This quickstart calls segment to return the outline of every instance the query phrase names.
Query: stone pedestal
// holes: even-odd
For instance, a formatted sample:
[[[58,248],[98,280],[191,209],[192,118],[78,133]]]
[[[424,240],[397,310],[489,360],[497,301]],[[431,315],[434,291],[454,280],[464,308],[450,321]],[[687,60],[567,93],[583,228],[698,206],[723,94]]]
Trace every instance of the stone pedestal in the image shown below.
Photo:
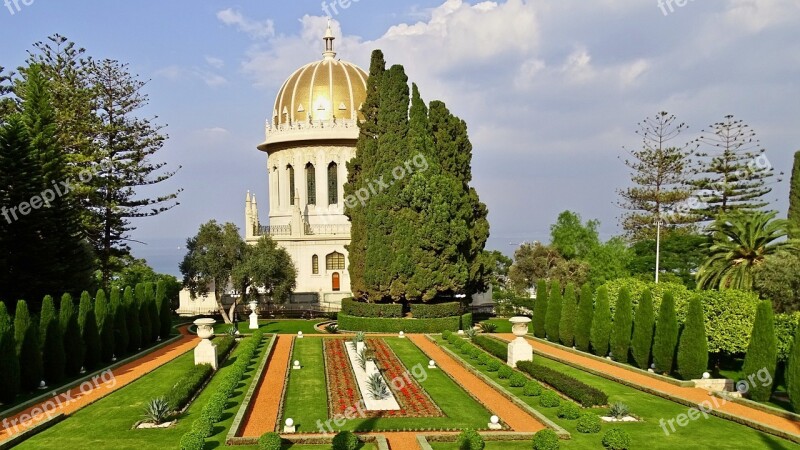
[[[525,317],[514,317],[509,319],[512,324],[512,331],[517,338],[508,344],[507,363],[510,367],[515,367],[518,361],[533,361],[533,350],[531,345],[524,338],[528,331],[528,324],[532,319]]]
[[[249,316],[249,329],[254,330],[259,328],[258,321],[258,316],[256,312],[257,304],[258,303],[253,301],[249,303],[249,306],[251,310],[251,314]]]
[[[210,364],[215,371],[218,367],[218,362],[217,347],[209,339],[214,336],[213,327],[216,321],[213,319],[197,319],[194,323],[197,327],[197,334],[202,340],[195,349],[194,352],[195,365],[204,364]]]

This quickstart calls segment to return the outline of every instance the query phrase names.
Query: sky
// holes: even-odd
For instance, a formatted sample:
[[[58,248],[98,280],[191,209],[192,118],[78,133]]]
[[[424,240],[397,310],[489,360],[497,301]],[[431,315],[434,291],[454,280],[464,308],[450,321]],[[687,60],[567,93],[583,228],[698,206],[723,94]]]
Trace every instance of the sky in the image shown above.
[[[281,84],[298,67],[321,58],[322,40],[328,17],[332,18],[338,56],[367,70],[372,49],[381,48],[389,64],[402,64],[426,101],[440,100],[467,122],[473,147],[473,183],[490,212],[491,235],[487,247],[511,254],[522,241],[549,241],[549,228],[562,210],[573,210],[586,219],[598,219],[603,240],[619,234],[618,190],[630,185],[630,174],[623,162],[629,149],[638,147],[637,122],[666,110],[690,127],[679,140],[689,143],[710,125],[731,114],[753,127],[775,172],[790,174],[793,153],[800,147],[800,0],[537,0],[473,1],[451,0],[282,0],[77,1],[23,0],[0,2],[0,66],[19,67],[34,43],[59,32],[97,58],[123,61],[145,82],[150,104],[138,113],[165,125],[169,140],[157,158],[179,172],[174,178],[148,192],[156,194],[183,188],[179,206],[159,216],[135,221],[133,255],[147,260],[157,271],[178,275],[186,241],[208,219],[244,225],[244,200],[248,189],[257,195],[265,217],[267,193],[266,155],[255,148],[264,138],[264,124]],[[784,215],[788,206],[788,176],[773,178],[770,206]]]

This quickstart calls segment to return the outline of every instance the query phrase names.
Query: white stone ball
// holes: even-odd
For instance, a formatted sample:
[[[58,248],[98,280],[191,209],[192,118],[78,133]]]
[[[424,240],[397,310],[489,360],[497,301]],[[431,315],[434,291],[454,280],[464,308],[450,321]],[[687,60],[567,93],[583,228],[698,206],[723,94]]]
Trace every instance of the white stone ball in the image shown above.
[[[702,376],[703,379],[710,379],[711,377],[710,373],[706,372],[704,372]]]
[[[403,336],[406,334],[402,331],[400,331],[399,334],[399,336]]]
[[[654,363],[652,364],[651,364],[650,368],[653,369],[657,368],[656,367],[655,363]]]
[[[490,422],[495,425],[499,423],[499,417],[495,415],[492,415],[490,418]]]
[[[430,360],[429,362],[429,366],[433,366],[435,365],[435,361],[434,360]]]
[[[303,332],[302,331],[298,331],[297,335],[299,336],[303,336]]]
[[[295,360],[293,364],[295,365],[293,366],[299,367],[300,365],[300,364],[299,360]]]
[[[292,418],[288,418],[287,420],[286,418],[285,425],[288,427],[290,427],[294,425],[294,422]]]

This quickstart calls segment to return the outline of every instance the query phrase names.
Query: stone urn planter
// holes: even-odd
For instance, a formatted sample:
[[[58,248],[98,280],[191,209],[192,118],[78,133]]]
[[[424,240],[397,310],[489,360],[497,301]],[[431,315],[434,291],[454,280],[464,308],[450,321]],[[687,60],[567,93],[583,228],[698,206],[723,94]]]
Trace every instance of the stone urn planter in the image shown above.
[[[216,322],[214,319],[207,318],[209,319],[198,319],[193,322],[197,327],[197,335],[202,339],[194,351],[195,361],[195,365],[204,364],[210,364],[215,371],[218,367],[217,347],[210,340],[214,335],[214,331],[213,327]]]
[[[258,306],[258,301],[252,301],[248,303],[251,310],[251,314],[249,316],[250,321],[249,325],[249,329],[253,330],[259,328],[258,321],[258,315],[256,311]]]
[[[516,338],[508,344],[507,364],[512,367],[516,367],[517,361],[532,361],[533,357],[533,351],[531,346],[524,337],[528,332],[528,326],[531,321],[531,318],[519,316],[521,317],[513,317],[509,320],[512,324],[512,331]]]

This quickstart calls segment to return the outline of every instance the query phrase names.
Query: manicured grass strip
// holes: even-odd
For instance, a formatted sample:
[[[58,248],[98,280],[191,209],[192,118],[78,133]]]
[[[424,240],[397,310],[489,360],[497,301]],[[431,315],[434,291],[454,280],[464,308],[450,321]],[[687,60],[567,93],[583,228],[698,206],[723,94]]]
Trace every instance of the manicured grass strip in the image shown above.
[[[280,425],[288,418],[292,418],[295,422],[298,433],[320,433],[317,422],[324,423],[328,417],[327,387],[323,354],[323,339],[294,339],[294,346],[290,364],[296,360],[300,362],[302,368],[298,370],[289,369],[289,379],[284,401],[283,413],[279,421]],[[275,389],[281,389],[277,385]]]
[[[259,329],[265,334],[297,334],[298,331],[302,331],[305,334],[322,334],[314,328],[314,326],[327,320],[322,319],[308,320],[294,320],[290,319],[282,320],[277,319],[275,320],[259,320]],[[238,330],[244,334],[250,334],[253,330],[249,330],[249,320],[238,322]],[[230,328],[232,324],[215,324],[215,333],[221,334],[226,333]]]

